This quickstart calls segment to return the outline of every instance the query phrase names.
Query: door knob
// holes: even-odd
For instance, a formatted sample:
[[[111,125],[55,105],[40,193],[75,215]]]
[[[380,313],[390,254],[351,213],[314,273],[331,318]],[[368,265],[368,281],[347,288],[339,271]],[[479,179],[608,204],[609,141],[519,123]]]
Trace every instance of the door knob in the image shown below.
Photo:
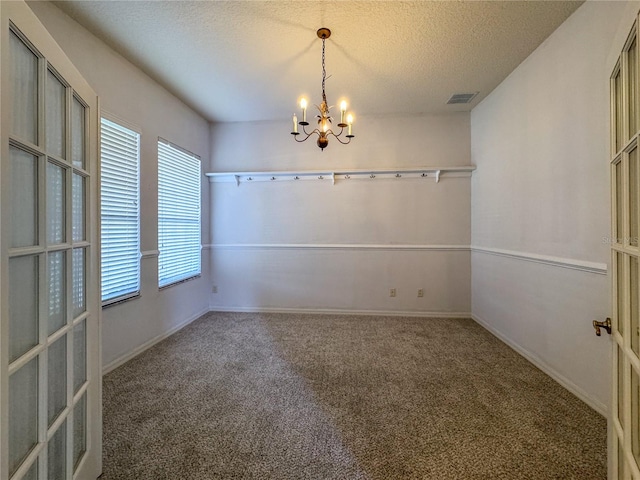
[[[611,320],[610,318],[605,318],[607,319],[603,322],[599,322],[595,320],[593,320],[593,326],[595,329],[595,333],[597,336],[601,336],[601,328],[604,328],[608,334],[611,334],[612,327]]]

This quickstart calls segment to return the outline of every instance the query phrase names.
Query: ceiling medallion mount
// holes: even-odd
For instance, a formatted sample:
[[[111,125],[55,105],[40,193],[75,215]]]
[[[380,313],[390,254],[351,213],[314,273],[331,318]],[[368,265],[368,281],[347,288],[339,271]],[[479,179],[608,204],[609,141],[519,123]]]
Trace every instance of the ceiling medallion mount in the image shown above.
[[[330,29],[326,28],[321,28],[317,30],[317,36],[321,39],[326,39],[330,37],[331,36],[331,32]]]
[[[323,151],[328,145],[330,134],[343,144],[348,144],[354,136],[352,133],[353,115],[351,113],[347,114],[347,103],[343,100],[340,106],[341,118],[337,126],[341,130],[336,134],[331,128],[333,119],[330,115],[330,108],[327,103],[325,91],[326,72],[325,65],[325,40],[330,37],[331,31],[327,28],[321,28],[317,30],[317,35],[322,41],[322,101],[320,105],[316,105],[320,114],[316,116],[318,127],[310,132],[305,131],[309,123],[306,118],[307,110],[307,101],[304,97],[300,101],[300,106],[302,110],[302,119],[299,123],[296,113],[293,114],[293,130],[291,133],[296,141],[300,143],[305,141],[314,134],[318,135],[317,144]],[[298,130],[298,125],[302,126],[302,130],[306,136],[301,140],[297,139],[300,134]],[[347,129],[346,141],[340,138],[344,131],[345,126]]]

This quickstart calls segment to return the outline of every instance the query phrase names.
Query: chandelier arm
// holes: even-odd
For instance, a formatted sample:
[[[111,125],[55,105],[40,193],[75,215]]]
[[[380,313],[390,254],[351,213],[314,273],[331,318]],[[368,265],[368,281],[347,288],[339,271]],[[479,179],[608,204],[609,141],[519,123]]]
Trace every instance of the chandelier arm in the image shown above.
[[[313,135],[314,133],[319,134],[319,130],[317,129],[315,129],[311,132],[303,132],[307,135],[301,140],[299,140],[297,135],[294,136],[294,140],[299,143],[305,142],[305,141],[309,139],[309,137]]]
[[[317,128],[311,131],[312,132],[307,132],[306,129],[306,125],[302,125],[302,129],[305,135],[310,135],[314,133],[318,133],[319,135],[319,130]]]
[[[332,130],[330,130],[325,134],[329,135],[333,135],[338,142],[345,145],[350,143],[352,137],[348,137],[348,141],[344,141],[340,138],[339,137],[340,134],[336,135]]]

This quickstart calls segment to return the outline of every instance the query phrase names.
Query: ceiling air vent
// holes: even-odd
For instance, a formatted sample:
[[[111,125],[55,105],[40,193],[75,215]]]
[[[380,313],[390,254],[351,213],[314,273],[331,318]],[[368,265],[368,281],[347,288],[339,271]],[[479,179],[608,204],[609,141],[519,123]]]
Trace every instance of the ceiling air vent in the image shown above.
[[[447,102],[447,104],[467,104],[471,102],[479,92],[472,93],[459,93],[453,94]]]

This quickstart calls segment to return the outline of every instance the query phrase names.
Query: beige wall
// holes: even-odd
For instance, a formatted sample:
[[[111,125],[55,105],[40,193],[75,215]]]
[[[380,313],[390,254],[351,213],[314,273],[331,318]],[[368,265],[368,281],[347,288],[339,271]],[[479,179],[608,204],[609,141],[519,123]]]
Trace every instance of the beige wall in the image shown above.
[[[468,315],[470,308],[470,256],[468,248],[470,240],[470,178],[443,178],[438,184],[432,179],[356,179],[335,182],[289,181],[235,184],[211,183],[212,280],[218,287],[218,293],[210,295],[213,309],[266,309],[327,310]],[[325,151],[320,150],[313,139],[301,144],[295,143],[289,134],[290,122],[229,123],[212,125],[212,171],[286,170],[290,171],[470,165],[470,137],[468,112],[448,115],[381,118],[360,117],[354,129],[356,137],[348,147],[332,140]],[[397,297],[389,297],[389,288],[396,288]],[[424,298],[416,297],[419,287],[425,290]]]
[[[143,252],[157,251],[157,138],[162,137],[200,156],[205,167],[209,157],[209,124],[158,84],[49,2],[29,2],[30,7],[100,97],[101,109],[136,126],[141,133],[141,248]],[[185,322],[208,310],[209,275],[207,261],[203,258],[203,274],[201,279],[159,291],[157,285],[157,256],[152,255],[141,260],[141,297],[104,309],[102,317],[102,334],[103,366],[109,367],[140,349],[148,342],[173,330]],[[208,243],[209,228],[208,221],[208,185],[203,178],[203,243]]]
[[[619,29],[629,30],[638,7],[621,2],[586,2],[471,113],[472,162],[478,166],[472,181],[472,310],[474,317],[600,411],[607,412],[610,394],[610,337],[595,337],[590,321],[610,316],[609,246],[606,241],[610,231],[609,152],[609,94],[608,79],[612,68],[610,51],[620,51]]]

